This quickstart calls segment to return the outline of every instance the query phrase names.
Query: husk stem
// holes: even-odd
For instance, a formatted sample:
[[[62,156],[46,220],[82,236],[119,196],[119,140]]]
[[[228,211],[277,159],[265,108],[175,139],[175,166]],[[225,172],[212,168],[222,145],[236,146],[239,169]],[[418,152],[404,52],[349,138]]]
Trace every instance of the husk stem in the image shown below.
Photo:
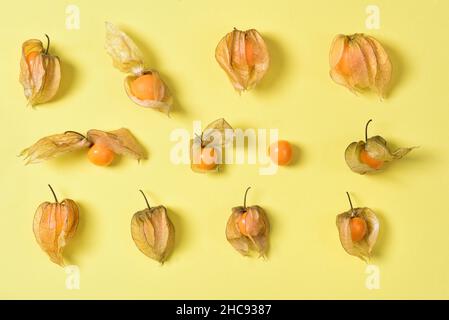
[[[350,193],[346,192],[350,205],[351,209],[351,217],[355,216],[354,215],[354,210],[350,195],[348,194]]]
[[[142,190],[139,190],[142,194],[144,198],[146,203],[149,210],[151,210],[151,208],[148,201],[146,196]]]
[[[49,183],[48,186],[50,189],[54,197],[56,203],[60,203],[59,202],[55,193],[53,189]]]
[[[368,128],[369,124],[373,121],[372,120],[371,118],[366,124],[365,129],[365,142],[367,142],[368,138]]]
[[[244,197],[244,202],[243,207],[245,211],[247,209],[246,204],[247,194],[249,190],[251,187],[248,187],[245,192]]]
[[[87,140],[88,140],[86,136],[76,131],[68,130],[69,131],[65,131],[64,134],[69,133],[73,133],[78,135],[82,137]]]
[[[48,35],[46,33],[45,36],[47,39],[47,46],[45,51],[45,55],[47,55],[49,51],[50,43],[50,39]]]

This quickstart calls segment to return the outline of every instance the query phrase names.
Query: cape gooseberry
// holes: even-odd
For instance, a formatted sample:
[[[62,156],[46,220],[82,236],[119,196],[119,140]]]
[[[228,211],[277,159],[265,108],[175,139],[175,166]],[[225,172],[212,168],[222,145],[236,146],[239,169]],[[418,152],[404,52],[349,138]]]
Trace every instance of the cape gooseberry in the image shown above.
[[[292,149],[291,145],[288,141],[284,140],[280,140],[273,143],[269,146],[268,153],[271,159],[274,163],[282,166],[287,165],[289,164],[292,158]]]

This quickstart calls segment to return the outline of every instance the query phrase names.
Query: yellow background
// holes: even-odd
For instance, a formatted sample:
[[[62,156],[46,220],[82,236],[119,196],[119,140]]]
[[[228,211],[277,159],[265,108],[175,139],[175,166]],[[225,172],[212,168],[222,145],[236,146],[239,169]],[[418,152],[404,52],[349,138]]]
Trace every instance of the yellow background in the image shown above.
[[[13,1],[0,12],[0,117],[1,154],[0,249],[0,298],[318,298],[449,298],[449,222],[448,185],[449,47],[447,43],[449,3],[445,1],[165,1],[87,1],[61,2],[41,1]],[[219,175],[202,175],[191,172],[188,165],[171,165],[169,133],[176,128],[191,129],[193,119],[208,122],[223,116],[236,128],[279,128],[281,138],[288,139],[297,146],[295,163],[272,176],[260,176],[256,165],[229,165]],[[382,102],[374,96],[356,96],[332,82],[328,74],[328,49],[336,33],[370,33],[386,45],[394,66],[393,86],[387,99]],[[122,159],[113,167],[101,168],[91,165],[81,153],[26,167],[17,156],[21,150],[43,136],[68,130],[86,131],[91,128],[109,130],[128,127],[148,150],[149,159],[139,164],[130,159]],[[160,71],[176,98],[172,118],[133,104],[123,90],[124,75],[114,68],[104,49],[104,21],[111,21],[128,32],[144,52],[147,64]],[[81,290],[66,290],[64,270],[51,263],[35,242],[31,227],[34,211],[40,203],[52,199],[46,183],[52,184],[60,198],[72,198],[81,204],[81,219],[77,236],[67,250],[68,261],[79,266],[81,271]],[[268,75],[256,90],[238,96],[214,58],[215,45],[233,26],[241,29],[256,28],[266,38],[273,64]],[[51,52],[60,56],[62,63],[62,87],[55,101],[32,109],[27,106],[18,80],[21,43],[30,38],[44,39],[44,32],[52,38]],[[335,216],[348,209],[345,191],[351,191],[355,206],[370,206],[381,218],[381,231],[372,262],[380,267],[380,290],[370,290],[365,287],[365,264],[342,250],[335,225]],[[268,261],[242,258],[225,240],[224,228],[232,207],[241,204],[244,188],[252,186],[247,202],[265,207],[272,223],[271,248]],[[138,188],[146,190],[152,205],[167,205],[177,231],[176,250],[163,268],[139,252],[130,237],[130,219],[134,212],[146,207]],[[343,153],[348,143],[363,138],[364,123],[371,118],[375,119],[369,132],[382,135],[396,146],[420,145],[419,149],[378,175],[362,176],[352,173],[344,162]],[[81,30],[67,30],[65,8],[70,2],[80,7]],[[366,30],[367,4],[379,5],[381,17],[381,30]]]

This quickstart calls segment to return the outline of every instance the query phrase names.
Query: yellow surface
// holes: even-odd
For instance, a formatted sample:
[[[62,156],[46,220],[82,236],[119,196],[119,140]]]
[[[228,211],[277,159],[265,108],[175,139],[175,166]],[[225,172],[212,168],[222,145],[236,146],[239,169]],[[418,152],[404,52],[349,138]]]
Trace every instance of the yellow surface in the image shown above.
[[[363,298],[449,298],[449,223],[448,184],[449,48],[447,41],[449,2],[443,1],[374,1],[380,7],[381,30],[367,30],[365,25],[367,1],[361,1],[125,1],[119,5],[110,1],[75,1],[80,8],[81,30],[65,30],[65,2],[42,1],[12,1],[0,14],[0,113],[1,159],[0,244],[2,261],[0,265],[0,298]],[[171,165],[169,133],[176,128],[191,128],[193,119],[208,122],[223,116],[236,128],[279,128],[281,137],[294,143],[299,147],[298,159],[292,167],[281,168],[275,176],[260,176],[256,165],[229,165],[220,175],[202,175],[191,172],[188,165]],[[328,74],[328,50],[335,33],[369,32],[386,45],[394,66],[393,88],[384,103],[371,96],[356,96],[332,82]],[[112,168],[101,168],[91,165],[81,153],[25,167],[16,154],[40,137],[65,130],[114,129],[124,126],[131,129],[148,151],[149,159],[140,164],[125,158]],[[128,32],[144,51],[147,64],[159,70],[177,98],[173,118],[133,105],[123,90],[124,75],[114,68],[104,49],[104,23],[107,19]],[[68,251],[69,262],[79,265],[81,272],[81,290],[66,290],[64,270],[50,262],[35,242],[31,227],[34,211],[41,202],[52,199],[46,183],[52,184],[60,198],[69,197],[79,202],[82,211],[80,229]],[[214,58],[215,45],[233,27],[258,29],[267,40],[272,59],[271,71],[257,90],[238,96]],[[27,108],[18,76],[21,43],[30,38],[43,38],[46,32],[52,37],[52,51],[61,57],[63,76],[61,92],[55,101],[33,109]],[[379,214],[382,226],[373,263],[380,267],[380,290],[368,290],[365,286],[365,264],[344,252],[338,239],[334,216],[348,209],[345,192],[351,191],[356,206],[369,206]],[[272,223],[271,248],[268,261],[240,257],[225,240],[224,229],[231,207],[241,204],[244,188],[252,186],[248,202],[265,207]],[[145,207],[139,188],[146,190],[152,204],[163,204],[168,207],[177,230],[177,244],[171,259],[162,267],[138,252],[130,236],[130,220],[133,213]],[[363,138],[363,125],[372,117],[371,134],[381,134],[396,145],[421,147],[380,175],[360,176],[348,170],[343,158],[344,149],[352,141]]]

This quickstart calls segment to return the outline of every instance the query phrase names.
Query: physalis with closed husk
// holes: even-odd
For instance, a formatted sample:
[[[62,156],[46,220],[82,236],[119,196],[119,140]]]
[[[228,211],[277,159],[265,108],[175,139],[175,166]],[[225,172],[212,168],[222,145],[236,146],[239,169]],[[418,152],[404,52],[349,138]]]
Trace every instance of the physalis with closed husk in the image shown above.
[[[149,107],[168,114],[172,106],[173,100],[167,86],[161,78],[157,71],[145,68],[143,59],[143,55],[138,47],[130,37],[110,22],[106,22],[106,35],[105,48],[107,52],[112,58],[114,67],[123,72],[128,74],[124,81],[125,90],[130,99],[137,104],[144,107]]]
[[[155,207],[150,207],[148,200],[142,190],[140,190],[146,202],[147,208],[134,214],[131,223],[131,235],[138,249],[144,254],[150,258],[162,263],[164,263],[172,251],[174,246],[175,238],[175,229],[167,213],[167,209],[162,205]]]
[[[268,50],[264,40],[257,30],[253,29],[242,31],[235,29],[226,35],[219,43],[216,48],[215,55],[217,61],[221,67],[226,73],[235,89],[240,92],[254,88],[262,79],[268,70],[270,61]]]
[[[198,135],[190,141],[190,153],[191,169],[195,172],[202,173],[213,172],[217,172],[222,161],[224,147],[233,141],[234,135],[233,129],[223,117],[214,121],[207,126],[200,135]]]
[[[374,37],[359,33],[351,35],[337,35],[332,44],[329,55],[330,69],[330,75],[333,81],[348,88],[354,93],[359,91],[368,90],[374,90],[381,98],[385,97],[391,78],[392,70],[392,64],[386,51],[382,45]]]
[[[392,151],[388,148],[386,140],[380,136],[376,136],[368,138],[368,125],[373,120],[369,120],[365,127],[365,141],[352,142],[345,151],[345,159],[347,164],[352,171],[361,174],[378,171],[384,168],[385,164],[392,161],[401,159],[403,157],[416,147],[400,148]]]
[[[370,209],[365,207],[363,208],[353,208],[352,202],[349,193],[347,193],[348,198],[351,208],[350,210],[338,215],[337,214],[336,223],[339,233],[340,242],[347,253],[357,257],[369,263],[369,261],[373,248],[377,240],[379,231],[379,222],[374,212]]]
[[[109,166],[117,155],[123,155],[128,156],[137,160],[145,159],[145,153],[143,149],[129,130],[125,128],[112,131],[104,131],[93,129],[88,131],[86,135],[73,131],[67,131],[63,133],[52,135],[42,138],[32,145],[21,152],[20,156],[23,156],[27,164],[38,163],[42,161],[47,160],[62,154],[88,148],[87,157],[92,163],[101,166]]]
[[[226,228],[226,237],[230,244],[240,253],[245,256],[249,256],[252,252],[256,252],[259,257],[265,257],[268,249],[269,234],[270,228],[268,218],[263,208],[257,205],[246,207],[246,199],[249,188],[248,186],[245,193],[243,206],[240,206],[232,208],[232,213],[228,220]]]
[[[50,185],[48,185],[54,197],[55,203],[43,202],[36,210],[33,223],[33,231],[37,242],[43,251],[50,257],[51,261],[61,266],[64,266],[63,253],[65,247],[75,234],[79,220],[79,209],[76,203],[70,199],[64,199],[63,201],[59,202],[54,191]]]
[[[55,96],[59,88],[61,76],[61,71],[59,57],[49,54],[50,38],[46,35],[47,40],[47,46],[45,49],[41,41],[36,39],[32,39],[25,41],[22,45],[22,54],[20,64],[20,82],[24,89],[24,93],[29,105],[33,106],[47,102]]]

